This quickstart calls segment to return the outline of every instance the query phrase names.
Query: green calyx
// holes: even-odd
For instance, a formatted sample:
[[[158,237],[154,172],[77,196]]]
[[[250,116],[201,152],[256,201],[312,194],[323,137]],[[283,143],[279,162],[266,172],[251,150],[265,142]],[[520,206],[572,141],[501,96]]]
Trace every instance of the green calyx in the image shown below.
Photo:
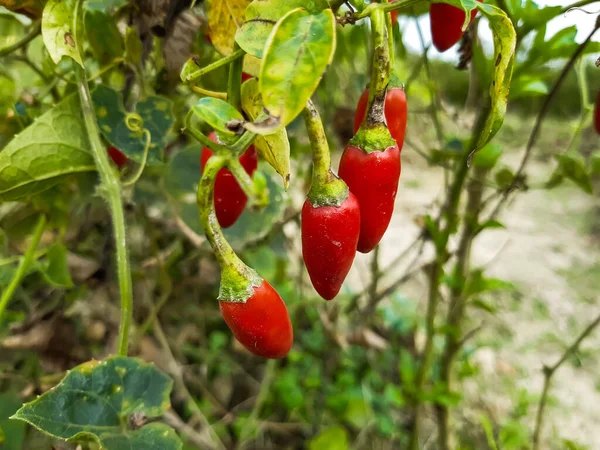
[[[259,287],[263,282],[263,280],[256,271],[242,263],[242,265],[238,264],[234,265],[224,265],[221,272],[221,280],[218,299],[220,301],[245,303],[254,293],[254,287]]]
[[[394,71],[392,71],[387,89],[388,90],[399,88],[404,90],[405,87],[401,80],[398,76]]]
[[[313,183],[307,197],[313,207],[330,206],[339,206],[348,198],[349,190],[345,182],[329,171],[327,179],[314,178]]]
[[[361,126],[353,138],[349,141],[349,145],[355,146],[361,149],[367,153],[370,153],[374,151],[383,151],[388,148],[396,145],[396,141],[392,137],[387,126],[383,124],[380,124],[372,128]]]

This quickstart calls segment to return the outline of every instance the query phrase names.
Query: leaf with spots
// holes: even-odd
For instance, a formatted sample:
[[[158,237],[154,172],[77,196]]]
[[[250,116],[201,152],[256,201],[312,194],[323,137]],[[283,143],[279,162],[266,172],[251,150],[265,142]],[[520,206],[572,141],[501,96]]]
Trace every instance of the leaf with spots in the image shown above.
[[[279,121],[281,126],[285,126],[295,119],[305,106],[317,87],[326,68],[332,61],[336,45],[336,22],[332,11],[328,9],[316,15],[311,14],[301,7],[288,13],[277,23],[268,40],[259,77],[259,87],[263,103],[270,115]]]
[[[8,201],[23,200],[38,194],[58,184],[71,174],[96,170],[87,135],[83,122],[79,99],[76,95],[72,95],[39,117],[35,121],[12,140],[0,153],[0,201]]]
[[[488,116],[471,155],[486,145],[494,136],[502,126],[507,107],[508,98],[515,58],[516,40],[516,34],[512,23],[503,10],[493,5],[477,3],[477,7],[488,20],[493,33],[494,45],[494,66],[491,86],[489,90],[490,104]]]
[[[137,359],[117,356],[108,358],[101,362],[94,360],[73,368],[58,385],[38,398],[22,406],[12,417],[30,424],[44,433],[54,438],[73,441],[82,440],[93,440],[105,450],[122,450],[134,448],[142,448],[152,450],[181,450],[182,445],[174,431],[164,424],[155,423],[144,425],[148,419],[159,417],[170,408],[169,394],[172,388],[172,380],[153,366]]]
[[[81,43],[84,29],[83,24],[82,0],[50,0],[46,5],[43,12],[42,21],[42,34],[44,43],[51,57],[55,64],[59,63],[63,56],[68,56],[83,67]]]
[[[251,0],[209,0],[207,6],[208,33],[212,43],[221,54],[228,55],[232,53],[235,33],[244,21],[244,15],[246,8],[251,2]]]
[[[142,119],[139,130],[131,130],[126,123],[127,113],[124,108],[121,94],[107,87],[100,85],[92,92],[92,97],[96,110],[97,119],[103,136],[115,147],[131,159],[139,163],[143,160],[146,139],[143,134],[142,129],[147,128],[151,134],[151,142],[146,165],[160,165],[163,161],[163,153],[167,134],[173,125],[174,117],[172,110],[172,101],[164,97],[158,96],[150,96],[136,105],[136,112]]]

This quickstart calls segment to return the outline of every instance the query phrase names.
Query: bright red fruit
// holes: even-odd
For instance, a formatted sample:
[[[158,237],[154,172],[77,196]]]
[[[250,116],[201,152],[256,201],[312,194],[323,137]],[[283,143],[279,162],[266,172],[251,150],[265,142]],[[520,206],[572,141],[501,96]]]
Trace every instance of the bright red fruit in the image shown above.
[[[397,20],[398,12],[397,10],[391,12],[392,26],[394,26],[397,24]],[[397,0],[388,0],[389,3],[392,3],[396,1]]]
[[[312,283],[319,295],[327,300],[333,299],[338,293],[352,265],[356,252],[360,231],[360,213],[359,204],[354,194],[349,192],[347,198],[338,206],[313,206],[308,198],[305,202],[302,211],[302,246],[303,258]]]
[[[381,151],[375,151],[368,153],[356,146],[348,145],[345,149],[340,162],[339,175],[346,183],[351,191],[357,198],[360,208],[360,237],[358,243],[357,250],[363,253],[368,253],[379,243],[389,224],[392,216],[401,171],[400,152],[397,146],[393,146]]]
[[[405,92],[402,88],[392,88],[387,91],[384,109],[385,116],[388,128],[393,139],[396,140],[398,147],[401,152],[403,145],[407,121],[407,104]],[[356,133],[365,117],[367,112],[369,89],[365,89],[358,102],[354,123],[354,132]]]
[[[244,72],[242,72],[242,77],[241,75],[242,82],[243,82],[247,80],[252,78],[252,75],[248,74]]]
[[[241,215],[247,203],[247,197],[237,182],[233,174],[227,169],[221,169],[217,175],[215,182],[214,195],[215,208],[217,218],[221,227],[227,228],[233,225]],[[257,154],[253,145],[251,145],[240,158],[240,162],[248,174],[252,175],[257,168],[258,161]],[[201,155],[201,168],[204,169],[206,163],[212,154],[211,150],[204,146]],[[208,137],[212,140],[216,142],[216,136],[213,131]]]
[[[120,168],[126,164],[128,159],[126,155],[124,155],[121,151],[116,148],[112,146],[111,146],[108,151],[110,157],[117,167]]]
[[[286,306],[282,299],[272,286],[265,279],[260,287],[253,287],[254,294],[245,302],[220,301],[220,310],[225,321],[238,341],[253,354],[267,358],[282,358],[286,356],[293,344],[293,329]]]
[[[598,95],[594,110],[594,123],[595,129],[599,135],[600,133],[600,93],[599,91]]]
[[[447,50],[455,44],[461,39],[463,33],[462,28],[465,18],[465,13],[463,10],[445,3],[432,3],[430,7],[430,18],[432,38],[433,44],[439,52],[443,52]],[[477,14],[477,9],[471,10],[471,23]],[[477,1],[482,2],[482,0]]]

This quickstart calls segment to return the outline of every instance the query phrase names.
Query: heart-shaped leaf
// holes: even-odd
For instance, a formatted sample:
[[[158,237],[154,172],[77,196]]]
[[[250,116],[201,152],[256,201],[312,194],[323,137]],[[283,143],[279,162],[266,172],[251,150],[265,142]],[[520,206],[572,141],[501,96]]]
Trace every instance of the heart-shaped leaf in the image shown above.
[[[70,174],[74,173],[92,171],[96,169],[89,145],[88,137],[82,119],[82,114],[78,97],[74,95],[69,97],[39,117],[35,121],[12,140],[0,153],[0,201],[21,200],[39,193],[57,184]]]
[[[259,154],[281,175],[286,189],[290,179],[290,146],[286,129],[280,127],[275,133],[265,136],[257,135],[254,142],[255,147]],[[256,120],[263,110],[262,98],[259,91],[258,81],[254,78],[243,83],[241,91],[242,99],[242,108],[251,120]]]
[[[49,0],[44,9],[42,19],[42,34],[45,45],[51,57],[55,64],[59,63],[63,56],[67,56],[71,58],[81,66],[84,67],[82,58],[81,39],[84,30],[83,25],[82,0]]]
[[[297,117],[316,89],[327,66],[332,60],[335,51],[336,35],[335,26],[336,22],[332,11],[328,9],[316,15],[312,15],[301,7],[288,13],[277,23],[268,40],[259,77],[259,87],[264,105],[270,115],[278,119],[284,127]]]
[[[65,440],[92,439],[105,450],[122,450],[136,448],[163,450],[179,450],[182,446],[175,432],[166,425],[153,423],[139,428],[139,421],[143,422],[148,418],[160,417],[170,407],[169,396],[172,386],[172,380],[153,366],[136,359],[118,356],[108,358],[102,362],[92,361],[83,364],[69,371],[67,375],[56,387],[20,408],[12,418],[27,422],[43,432],[53,437]]]
[[[107,87],[100,85],[93,91],[92,96],[96,111],[97,120],[103,135],[111,144],[117,148],[129,158],[139,163],[142,162],[146,140],[141,131],[135,132],[129,129],[126,122],[126,112],[123,106],[121,94]],[[174,117],[172,110],[172,100],[159,96],[150,96],[136,105],[136,111],[141,117],[143,122],[140,127],[150,130],[151,136],[151,143],[146,163],[150,165],[160,165],[163,161],[163,152],[167,134],[173,125]]]

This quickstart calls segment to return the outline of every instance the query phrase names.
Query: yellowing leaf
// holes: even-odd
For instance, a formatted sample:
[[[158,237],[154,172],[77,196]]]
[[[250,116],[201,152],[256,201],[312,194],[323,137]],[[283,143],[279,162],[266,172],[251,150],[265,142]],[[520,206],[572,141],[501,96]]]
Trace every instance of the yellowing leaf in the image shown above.
[[[224,55],[228,55],[232,53],[234,42],[234,37],[237,30],[244,22],[245,9],[251,2],[251,0],[209,0],[207,5],[208,33],[213,44],[220,53]]]

